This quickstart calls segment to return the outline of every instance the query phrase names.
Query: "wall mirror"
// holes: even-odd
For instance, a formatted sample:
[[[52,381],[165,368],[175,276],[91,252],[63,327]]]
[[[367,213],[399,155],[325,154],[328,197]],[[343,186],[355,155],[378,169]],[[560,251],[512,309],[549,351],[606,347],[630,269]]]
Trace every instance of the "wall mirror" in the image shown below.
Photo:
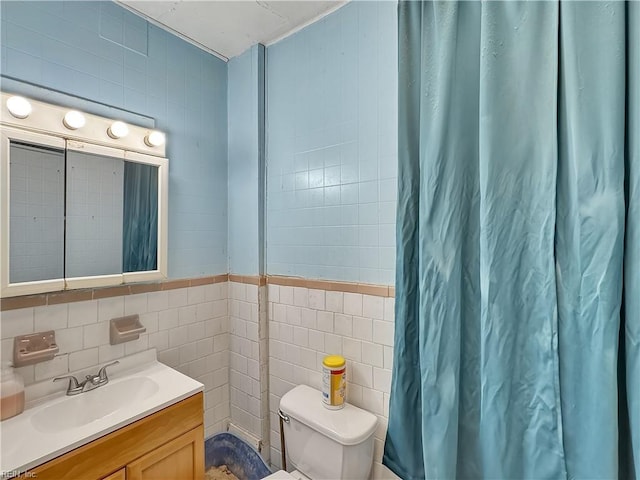
[[[97,133],[104,129],[104,135],[82,136],[67,127],[64,121],[47,129],[40,125],[34,129],[35,119],[20,125],[20,119],[3,112],[0,136],[2,182],[1,187],[1,282],[3,297],[72,289],[104,286],[166,278],[167,250],[167,159],[152,149],[159,147],[148,143],[149,132],[142,128],[129,126],[128,130],[140,129],[143,139],[120,142],[108,132],[113,120],[100,118],[103,124],[92,127]],[[31,102],[55,111],[64,120],[64,108]],[[35,109],[29,116],[44,113]]]

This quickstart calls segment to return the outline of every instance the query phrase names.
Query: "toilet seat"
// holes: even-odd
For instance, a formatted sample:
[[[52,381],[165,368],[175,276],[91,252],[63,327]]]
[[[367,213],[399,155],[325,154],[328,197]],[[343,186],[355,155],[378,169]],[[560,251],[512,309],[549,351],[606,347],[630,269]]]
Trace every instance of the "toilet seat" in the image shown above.
[[[311,480],[301,473],[296,470],[292,472],[287,472],[284,470],[280,470],[264,478],[263,480]]]

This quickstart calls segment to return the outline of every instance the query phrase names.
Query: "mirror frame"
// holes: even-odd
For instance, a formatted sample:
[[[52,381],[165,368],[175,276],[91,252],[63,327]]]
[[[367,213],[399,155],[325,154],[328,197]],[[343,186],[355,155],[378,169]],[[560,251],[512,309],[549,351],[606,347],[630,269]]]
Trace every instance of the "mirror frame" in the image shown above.
[[[113,120],[84,113],[88,123],[93,122],[86,135],[81,135],[76,131],[67,131],[62,125],[62,117],[70,109],[40,102],[30,101],[35,105],[31,117],[24,119],[17,119],[11,116],[6,107],[6,100],[10,95],[2,93],[2,106],[0,123],[0,298],[76,289],[111,286],[166,279],[168,259],[168,159],[164,157],[164,146],[152,147],[145,144],[143,139],[151,130],[129,124],[130,133],[127,139],[112,139],[107,136],[106,130]],[[68,149],[90,153],[106,154],[128,161],[156,166],[158,170],[158,217],[157,270],[134,272],[123,272],[118,274],[67,278],[15,283],[9,283],[10,244],[10,146],[12,140],[48,146],[64,150]],[[43,119],[33,119],[38,113],[42,114]]]

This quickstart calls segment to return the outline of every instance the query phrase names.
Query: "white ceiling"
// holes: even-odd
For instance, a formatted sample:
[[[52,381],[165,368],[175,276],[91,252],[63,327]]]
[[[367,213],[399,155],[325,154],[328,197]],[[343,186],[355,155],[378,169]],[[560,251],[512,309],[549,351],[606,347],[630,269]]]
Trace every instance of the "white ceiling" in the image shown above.
[[[346,3],[346,0],[317,0],[273,1],[251,0],[220,1],[212,0],[207,1],[189,0],[168,1],[146,0],[118,0],[121,5],[178,34],[187,40],[211,51],[226,59],[237,56],[256,43],[269,44],[281,39],[328,14]]]

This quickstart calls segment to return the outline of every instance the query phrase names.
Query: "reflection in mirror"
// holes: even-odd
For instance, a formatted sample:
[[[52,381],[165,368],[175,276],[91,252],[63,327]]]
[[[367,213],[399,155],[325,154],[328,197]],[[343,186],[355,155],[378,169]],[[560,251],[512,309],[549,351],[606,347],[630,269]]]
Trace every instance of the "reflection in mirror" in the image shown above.
[[[65,276],[69,278],[122,273],[123,191],[124,164],[123,159],[72,150],[68,149],[67,154],[67,195],[66,204],[67,216],[66,223]]]
[[[124,204],[123,239],[123,272],[131,272],[157,270],[158,211],[158,167],[153,165],[124,161]]]
[[[27,282],[63,278],[64,212],[64,151],[39,145],[28,145],[11,141],[10,146],[10,240],[9,279],[11,283]]]

